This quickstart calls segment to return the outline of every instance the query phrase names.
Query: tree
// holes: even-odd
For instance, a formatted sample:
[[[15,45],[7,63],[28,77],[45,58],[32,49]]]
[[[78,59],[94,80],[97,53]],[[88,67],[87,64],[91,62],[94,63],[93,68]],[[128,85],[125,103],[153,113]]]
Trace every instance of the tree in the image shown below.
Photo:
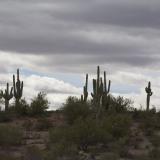
[[[43,92],[39,92],[37,96],[33,99],[32,100],[31,104],[30,109],[32,115],[38,115],[42,114],[47,110],[49,106],[49,102],[47,98],[46,99],[46,94]]]

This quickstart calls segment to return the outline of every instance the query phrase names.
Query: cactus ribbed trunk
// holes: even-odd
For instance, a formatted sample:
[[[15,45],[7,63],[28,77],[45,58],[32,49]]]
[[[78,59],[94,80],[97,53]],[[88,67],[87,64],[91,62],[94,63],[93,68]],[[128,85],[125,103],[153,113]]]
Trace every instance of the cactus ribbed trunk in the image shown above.
[[[8,111],[9,105],[9,100],[5,99],[5,111]]]
[[[97,113],[96,114],[96,118],[99,118],[101,114],[102,108],[102,107],[106,105],[107,100],[107,96],[110,91],[110,88],[111,82],[109,79],[108,87],[107,89],[106,78],[106,72],[104,72],[104,81],[103,80],[102,76],[101,78],[100,75],[100,68],[98,65],[97,70],[97,79],[93,79],[93,93],[91,93],[92,99],[93,97],[92,101],[94,105],[96,108]]]
[[[86,103],[87,102],[88,94],[88,74],[86,74],[86,79],[85,86],[83,88],[83,95],[81,95],[81,102],[85,102]]]
[[[150,101],[150,96],[151,95],[147,94],[147,100],[146,105],[147,103],[147,109],[145,110],[149,111]]]
[[[151,89],[151,82],[148,82],[148,87],[145,88],[146,93],[147,93],[146,106],[146,111],[149,111],[150,101],[150,97],[151,97],[153,93]]]
[[[15,104],[17,106],[19,106],[19,100],[21,99],[23,92],[23,81],[21,82],[19,78],[20,77],[19,74],[19,69],[17,69],[17,82],[15,82],[15,75],[13,75],[13,86],[14,90]]]

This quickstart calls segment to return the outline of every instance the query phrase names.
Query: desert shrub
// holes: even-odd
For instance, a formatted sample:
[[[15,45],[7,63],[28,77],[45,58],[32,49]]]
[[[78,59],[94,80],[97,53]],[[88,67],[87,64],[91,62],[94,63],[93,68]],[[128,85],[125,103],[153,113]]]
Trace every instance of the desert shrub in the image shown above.
[[[8,122],[12,120],[12,113],[3,111],[0,111],[0,122]]]
[[[62,127],[51,130],[50,135],[50,140],[51,144],[59,143],[61,141],[67,144],[70,143],[70,144],[74,144],[78,148],[82,150],[87,150],[87,147],[90,145],[94,145],[98,143],[107,143],[107,142],[112,140],[112,136],[100,126],[98,125],[96,121],[90,118],[89,118],[85,120],[80,119],[75,122],[74,125],[70,126]]]
[[[84,118],[84,119],[91,113],[90,110],[90,105],[86,103],[82,103],[80,100],[75,97],[68,97],[68,98],[62,109],[65,117],[67,121],[69,124],[73,124],[75,120],[79,119],[80,118]]]
[[[119,113],[128,111],[133,110],[132,104],[133,106],[133,101],[129,100],[131,99],[125,98],[120,96],[116,97],[110,95],[109,98],[109,109],[110,111],[114,111]]]
[[[103,160],[116,160],[120,159],[119,155],[111,152],[112,153],[105,153],[99,156],[101,157],[98,159]]]
[[[29,105],[25,99],[24,97],[24,99],[20,99],[19,103],[15,106],[15,109],[16,113],[22,116],[25,116],[29,114]]]
[[[50,139],[49,143],[50,149],[47,160],[62,158],[64,156],[68,156],[75,155],[77,150],[77,148],[73,143],[73,135],[71,127],[68,128],[67,126],[65,127],[58,127],[51,130],[50,129],[49,139]]]
[[[141,127],[144,131],[147,136],[151,136],[153,134],[153,130],[159,130],[160,128],[160,122],[159,124],[160,118],[157,114],[150,112],[143,111],[141,114],[141,118],[140,116],[139,120],[141,123]]]
[[[20,128],[7,125],[0,125],[0,145],[4,146],[13,145],[17,145],[21,144],[22,138],[23,135],[21,130],[20,129]]]
[[[59,160],[63,159],[64,156],[67,160],[72,160],[72,159],[74,160],[74,157],[76,160],[77,149],[75,145],[70,143],[68,143],[65,141],[61,140],[60,142],[56,143],[51,147],[47,157],[47,160],[53,160],[51,159]],[[70,159],[67,159],[68,158]]]
[[[14,158],[13,155],[6,154],[4,153],[5,154],[0,154],[1,160],[20,160],[22,159],[15,156]]]
[[[150,138],[150,140],[153,145],[154,146],[158,148],[159,146],[160,148],[160,136],[158,135],[152,135]]]
[[[117,139],[122,138],[128,135],[130,123],[131,123],[131,118],[125,115],[118,115],[116,116],[111,116],[98,121],[94,119],[89,117],[86,119],[80,119],[76,120],[74,124],[70,126],[57,128],[53,129],[50,133],[50,139],[51,143],[58,143],[59,140],[61,140],[75,144],[77,147],[83,150],[86,150],[88,146],[95,145],[99,143],[106,144],[114,140],[113,138]]]
[[[160,150],[157,148],[155,148],[151,150],[149,154],[149,156],[151,159],[158,160],[160,159]]]
[[[46,94],[42,92],[38,93],[38,94],[34,99],[33,98],[30,106],[30,114],[33,115],[41,115],[45,113],[49,106],[49,102],[47,98],[46,99]]]
[[[105,144],[112,140],[112,135],[106,130],[103,127],[100,122],[98,122],[92,118],[88,118],[86,119],[81,119],[77,120],[75,124],[72,126],[73,136],[74,143],[80,148],[84,150],[88,148],[87,147],[91,145],[95,145],[99,143],[103,143]]]
[[[106,131],[107,130],[113,137],[117,138],[121,138],[127,135],[128,135],[129,131],[129,128],[131,124],[132,120],[131,116],[130,116],[126,114],[113,114],[109,115],[109,114],[103,119],[102,124],[103,122],[103,129],[104,127]]]

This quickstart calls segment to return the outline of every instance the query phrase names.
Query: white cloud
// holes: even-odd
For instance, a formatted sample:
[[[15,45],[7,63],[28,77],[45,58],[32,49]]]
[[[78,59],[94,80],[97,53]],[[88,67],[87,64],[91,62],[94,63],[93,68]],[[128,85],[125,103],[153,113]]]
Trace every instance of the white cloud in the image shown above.
[[[65,100],[68,96],[78,96],[80,97],[81,92],[81,88],[78,88],[68,83],[65,83],[65,82],[54,78],[41,76],[35,75],[26,76],[24,75],[20,75],[20,79],[24,81],[23,98],[24,96],[29,103],[39,92],[45,92],[51,104],[50,105],[51,108],[54,109],[59,107]],[[11,87],[12,85],[12,74],[8,74],[4,75],[5,74],[0,74],[1,77],[3,77],[3,86],[1,82],[1,87],[0,89],[5,89],[6,86],[4,82],[8,83],[7,82],[7,80],[10,84]],[[0,81],[2,82],[1,79]],[[8,78],[9,77],[11,78]]]

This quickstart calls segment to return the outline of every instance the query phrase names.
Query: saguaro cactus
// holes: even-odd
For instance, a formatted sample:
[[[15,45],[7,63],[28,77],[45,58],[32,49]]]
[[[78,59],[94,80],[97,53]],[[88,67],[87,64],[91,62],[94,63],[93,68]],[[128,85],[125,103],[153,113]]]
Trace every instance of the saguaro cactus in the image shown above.
[[[100,68],[98,65],[97,70],[97,80],[95,79],[93,79],[93,93],[91,93],[91,95],[93,98],[93,102],[94,104],[99,106],[99,105],[103,104],[102,105],[106,102],[108,93],[110,92],[111,81],[109,80],[108,86],[107,88],[106,77],[106,73],[104,70],[104,83],[103,80],[100,76]]]
[[[13,86],[11,89],[9,93],[9,83],[7,83],[7,87],[4,93],[2,90],[1,93],[2,96],[5,100],[5,111],[7,111],[9,107],[9,103],[10,99],[14,98],[13,97]]]
[[[96,119],[100,117],[102,110],[102,106],[106,106],[105,107],[109,105],[107,105],[108,103],[108,94],[110,91],[111,81],[109,80],[108,86],[107,88],[106,79],[106,72],[104,72],[104,81],[103,83],[103,78],[100,77],[100,68],[98,65],[97,70],[97,79],[93,79],[93,93],[91,93],[93,103],[96,108]]]
[[[111,81],[110,79],[108,83],[108,87],[107,88],[106,78],[106,71],[104,71],[104,94],[106,94],[107,95],[110,91]]]
[[[19,69],[17,69],[17,82],[15,82],[15,75],[13,75],[13,84],[14,92],[14,96],[16,100],[16,106],[20,105],[19,104],[19,101],[21,98],[23,94],[23,81],[21,82],[19,78]]]
[[[148,82],[148,87],[145,88],[145,90],[147,94],[146,106],[146,110],[149,111],[150,100],[150,96],[151,97],[153,93],[151,89],[151,82]]]
[[[104,70],[104,85],[103,92],[102,101],[102,105],[107,107],[108,109],[108,102],[109,104],[108,100],[109,101],[108,97],[109,91],[110,93],[111,80],[108,81],[108,85],[107,87],[106,78],[106,73]]]
[[[81,100],[82,102],[86,102],[88,97],[88,74],[86,74],[86,79],[85,86],[83,88],[83,95],[81,95]]]
[[[103,85],[102,78],[100,78],[100,68],[98,65],[97,70],[97,80],[95,79],[93,79],[93,93],[91,93],[91,97],[92,95],[94,105],[99,106],[100,106],[101,102],[101,100],[103,93]]]

